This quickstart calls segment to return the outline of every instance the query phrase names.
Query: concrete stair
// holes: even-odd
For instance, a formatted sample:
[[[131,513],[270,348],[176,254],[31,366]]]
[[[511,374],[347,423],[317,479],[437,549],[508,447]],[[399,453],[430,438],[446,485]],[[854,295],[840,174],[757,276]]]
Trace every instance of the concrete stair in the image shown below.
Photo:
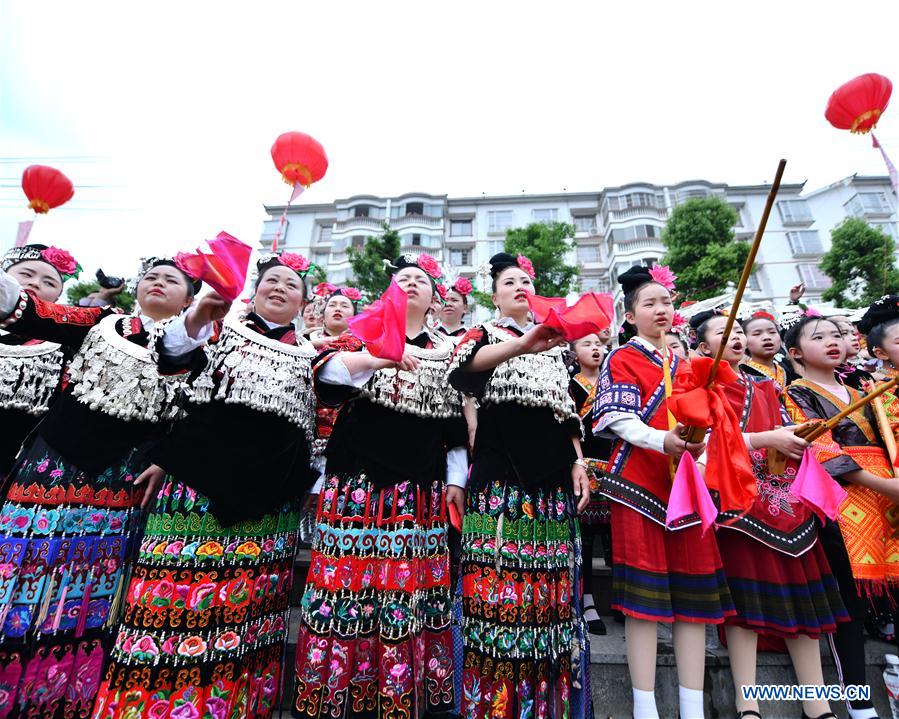
[[[601,558],[594,558],[594,600],[608,631],[607,636],[590,636],[592,690],[596,719],[628,719],[631,715],[632,696],[625,649],[624,626],[612,617],[609,608],[611,596],[611,572]],[[705,718],[710,719],[732,719],[736,714],[734,704],[735,690],[730,672],[727,650],[719,645],[716,632],[708,631],[705,664]],[[660,624],[657,661],[656,694],[660,718],[678,719],[678,685],[670,628]],[[891,717],[882,677],[885,653],[896,653],[896,647],[886,643],[868,640],[866,658],[867,678],[875,705],[882,719]],[[758,660],[757,684],[793,684],[796,682],[788,654],[760,653]],[[297,611],[292,611],[288,651],[284,709],[288,711],[292,690],[292,672],[299,621]],[[762,703],[761,713],[765,719],[798,719],[801,715],[801,705],[791,702],[775,703]],[[298,552],[296,581],[292,593],[292,606],[298,606],[309,565],[309,549],[303,548]],[[826,684],[837,684],[836,673],[827,643],[822,641],[822,656]],[[831,710],[841,719],[849,719],[845,706],[832,703]]]

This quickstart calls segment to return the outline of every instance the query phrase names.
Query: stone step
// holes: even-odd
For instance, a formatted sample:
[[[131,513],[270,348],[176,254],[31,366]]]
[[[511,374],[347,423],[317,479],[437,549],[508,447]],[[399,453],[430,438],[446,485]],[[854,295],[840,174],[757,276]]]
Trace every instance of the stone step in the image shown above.
[[[627,664],[623,624],[617,622],[610,616],[603,616],[608,632],[606,636],[590,636],[591,662],[591,681],[596,719],[627,719],[631,718],[632,700],[631,687]],[[715,633],[710,630],[707,634],[705,670],[705,716],[710,718],[731,719],[735,717],[734,699],[735,693],[726,649],[720,646]],[[678,717],[678,683],[669,627],[660,624],[656,676],[656,696],[660,717]],[[895,647],[887,643],[869,640],[866,649],[867,680],[880,717],[891,717],[882,676],[885,653],[895,653]],[[773,653],[759,653],[756,684],[794,684],[796,680],[787,654]],[[290,641],[287,652],[287,680],[285,684],[284,708],[288,710],[292,697],[292,675],[299,622],[298,610],[291,613]],[[801,716],[801,705],[791,702],[762,702],[761,713],[766,719],[796,719]],[[837,684],[834,665],[826,642],[822,642],[822,662],[824,666],[826,684]],[[849,719],[845,706],[832,703],[831,710],[841,719]]]

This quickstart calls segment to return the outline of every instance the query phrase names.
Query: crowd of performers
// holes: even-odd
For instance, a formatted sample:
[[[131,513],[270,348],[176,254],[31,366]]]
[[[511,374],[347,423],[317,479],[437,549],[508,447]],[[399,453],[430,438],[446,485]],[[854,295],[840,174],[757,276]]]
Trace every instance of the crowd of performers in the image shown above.
[[[307,260],[290,252],[261,258],[250,303],[236,307],[198,284],[175,259],[149,258],[135,279],[136,306],[130,315],[115,310],[115,287],[75,306],[59,303],[64,282],[81,269],[65,249],[28,244],[5,253],[0,274],[0,633],[0,717],[55,717],[219,719],[273,716],[285,693],[297,718],[463,716],[467,719],[592,719],[588,637],[606,633],[592,594],[592,561],[600,546],[613,573],[612,608],[623,616],[636,719],[658,717],[654,696],[658,623],[671,624],[682,719],[702,718],[706,625],[720,625],[736,686],[755,684],[758,646],[789,651],[799,684],[824,684],[819,642],[828,641],[843,684],[865,684],[864,627],[873,606],[888,613],[899,570],[895,428],[899,427],[896,393],[847,417],[810,447],[821,464],[848,492],[837,521],[823,521],[789,492],[808,443],[793,432],[801,422],[832,417],[899,368],[899,296],[875,302],[859,323],[797,311],[780,322],[766,313],[748,317],[723,339],[727,316],[707,311],[676,327],[671,287],[640,266],[620,276],[629,337],[612,350],[608,330],[566,344],[556,330],[534,322],[528,303],[535,277],[528,259],[500,253],[489,261],[495,319],[465,328],[472,286],[465,278],[444,289],[438,264],[427,255],[402,255],[388,269],[407,297],[405,350],[399,362],[372,355],[347,327],[365,299],[355,288],[306,287]],[[691,357],[715,355],[725,341],[722,357],[732,370],[718,379],[743,437],[728,437],[729,451],[750,467],[757,487],[748,506],[721,511],[715,530],[706,532],[693,518],[665,526],[673,463],[690,452],[715,490],[713,439],[691,442],[670,420],[666,385],[690,373]],[[304,515],[312,518],[311,561],[300,603],[298,635],[288,637],[295,557]],[[861,369],[859,329],[880,369],[872,374]],[[804,702],[803,717],[833,717],[825,700]],[[738,716],[759,717],[758,706],[735,693]],[[852,718],[877,716],[870,702],[850,706]],[[296,639],[295,667],[285,667],[286,644]]]

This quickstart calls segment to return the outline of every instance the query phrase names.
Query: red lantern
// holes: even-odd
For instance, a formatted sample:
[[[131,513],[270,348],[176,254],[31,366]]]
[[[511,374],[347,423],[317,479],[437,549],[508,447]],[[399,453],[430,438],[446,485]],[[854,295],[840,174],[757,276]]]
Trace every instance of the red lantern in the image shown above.
[[[51,209],[59,206],[65,203],[73,197],[74,189],[70,180],[60,171],[52,167],[40,165],[31,165],[24,170],[22,178],[22,188],[29,201],[29,207],[39,214],[45,214]]]
[[[836,128],[849,130],[853,133],[864,134],[873,129],[887,106],[892,92],[892,83],[887,77],[874,73],[868,73],[857,77],[839,87],[829,98],[825,112],[826,119]]]
[[[285,133],[278,137],[272,147],[271,154],[275,165],[286,183],[293,186],[298,184],[307,187],[323,177],[328,167],[328,161],[324,149],[320,143],[310,136],[304,133],[294,131]]]

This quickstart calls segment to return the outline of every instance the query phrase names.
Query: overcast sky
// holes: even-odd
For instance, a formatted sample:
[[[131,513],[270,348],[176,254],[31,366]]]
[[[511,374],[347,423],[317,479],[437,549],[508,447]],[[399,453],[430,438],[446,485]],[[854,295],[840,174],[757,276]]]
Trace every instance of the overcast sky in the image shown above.
[[[33,162],[61,168],[77,186],[73,201],[37,220],[31,240],[67,247],[91,274],[99,263],[111,274],[133,273],[139,255],[193,249],[222,228],[254,245],[260,237],[264,203],[284,203],[289,192],[272,165],[269,149],[278,133],[303,130],[323,142],[330,159],[329,173],[298,202],[325,202],[359,193],[396,194],[411,191],[465,195],[597,189],[638,180],[665,183],[697,178],[734,183],[769,182],[780,156],[788,158],[787,181],[808,180],[810,190],[853,173],[884,174],[884,166],[868,140],[832,129],[822,116],[826,100],[836,86],[862,72],[881,72],[899,83],[899,2],[616,2],[283,2],[45,2],[0,0],[0,248],[12,245],[17,223],[32,216],[20,188],[21,170]],[[899,98],[879,127],[879,138],[899,163]]]

